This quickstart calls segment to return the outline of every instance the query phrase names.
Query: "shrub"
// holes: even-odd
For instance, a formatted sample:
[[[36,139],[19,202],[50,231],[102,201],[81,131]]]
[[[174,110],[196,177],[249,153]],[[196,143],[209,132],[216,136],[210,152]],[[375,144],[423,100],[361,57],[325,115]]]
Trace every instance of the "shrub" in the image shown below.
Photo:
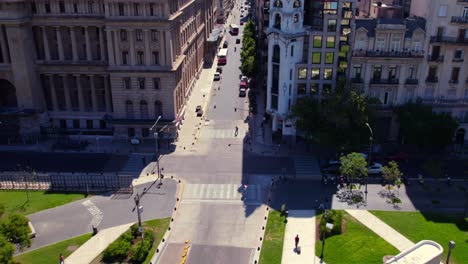
[[[0,228],[0,233],[3,234],[8,241],[21,247],[29,247],[31,244],[31,240],[30,235],[31,231],[28,224],[29,220],[25,216],[17,214],[9,215],[7,219],[1,223]]]
[[[0,263],[11,263],[15,249],[13,245],[6,240],[6,238],[0,235]]]
[[[2,217],[5,211],[5,206],[4,205],[0,203],[0,219]]]
[[[134,247],[132,247],[131,253],[131,257],[130,259],[132,263],[140,263],[144,262],[147,256],[152,245],[152,244],[149,239],[144,238],[146,239],[138,241]]]
[[[320,238],[324,237],[323,236],[323,232],[325,231],[326,227],[326,223],[332,223],[333,225],[333,229],[331,230],[326,230],[326,235],[327,237],[336,235],[340,235],[342,232],[342,222],[343,212],[341,211],[332,210],[328,211],[328,216],[326,220],[323,214],[320,220]]]
[[[130,228],[130,231],[132,235],[134,238],[138,236],[139,234],[139,229],[137,224],[133,224]]]
[[[105,250],[103,253],[103,257],[102,260],[106,263],[122,262],[127,256],[129,249],[130,251],[132,237],[130,231],[129,233],[128,231],[123,234],[115,241],[110,244]]]

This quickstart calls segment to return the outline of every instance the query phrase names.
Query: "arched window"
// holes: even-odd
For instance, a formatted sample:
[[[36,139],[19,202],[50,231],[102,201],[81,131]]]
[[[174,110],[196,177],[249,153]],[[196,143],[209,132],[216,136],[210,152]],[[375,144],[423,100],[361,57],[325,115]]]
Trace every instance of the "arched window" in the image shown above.
[[[132,101],[128,100],[127,100],[125,104],[126,118],[131,119],[133,119],[134,118],[133,105]]]
[[[301,6],[301,2],[298,0],[296,0],[293,5],[294,8],[297,8]]]
[[[158,118],[159,116],[163,116],[163,107],[162,102],[158,101],[155,101],[154,106],[155,110],[154,108],[155,118]]]
[[[280,49],[279,45],[275,45],[273,48],[273,63],[280,63]]]
[[[280,14],[276,14],[275,16],[274,23],[274,28],[281,30],[281,16]]]
[[[294,23],[295,23],[299,22],[299,15],[298,14],[294,14]]]
[[[141,100],[140,103],[140,118],[143,119],[148,119],[148,105],[146,101],[145,100]]]
[[[276,0],[274,3],[274,7],[281,8],[283,7],[282,1],[280,0]]]

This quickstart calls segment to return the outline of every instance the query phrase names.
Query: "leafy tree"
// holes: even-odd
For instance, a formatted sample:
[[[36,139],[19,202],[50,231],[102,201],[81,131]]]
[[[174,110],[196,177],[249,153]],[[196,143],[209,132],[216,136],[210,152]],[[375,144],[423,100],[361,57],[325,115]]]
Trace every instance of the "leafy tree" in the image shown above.
[[[401,182],[401,178],[403,174],[399,169],[398,164],[394,161],[390,161],[387,165],[382,167],[382,172],[384,179],[388,182],[386,183],[390,183],[390,188],[396,185],[400,187]]]
[[[363,156],[363,155],[359,153],[354,152],[349,154],[345,156],[340,157],[341,166],[340,167],[340,172],[343,174],[351,177],[351,181],[352,183],[354,178],[361,179],[365,177],[367,177],[368,173],[367,168],[367,162]]]
[[[17,214],[10,214],[7,219],[2,222],[0,230],[7,240],[14,244],[16,244],[22,247],[29,247],[31,244],[31,240],[30,235],[31,231],[28,224],[28,220],[25,216]]]
[[[441,149],[452,142],[453,135],[458,126],[458,122],[448,114],[433,112],[432,106],[421,104],[423,102],[419,101],[415,103],[411,102],[401,106],[396,111],[400,126],[400,131],[406,143],[415,144],[421,149],[428,149],[430,148]]]
[[[0,235],[0,263],[11,263],[12,261],[13,255],[15,250],[14,245],[7,241],[7,240],[4,236]]]
[[[242,41],[241,62],[240,71],[241,69],[242,74],[251,77],[255,75],[257,71],[257,55],[256,38],[256,34],[255,25],[250,21],[244,26],[244,32]]]

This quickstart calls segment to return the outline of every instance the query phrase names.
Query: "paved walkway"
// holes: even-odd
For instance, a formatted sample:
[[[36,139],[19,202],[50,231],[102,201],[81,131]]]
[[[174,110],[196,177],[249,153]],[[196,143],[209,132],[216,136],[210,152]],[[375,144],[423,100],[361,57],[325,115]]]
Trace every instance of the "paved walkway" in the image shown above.
[[[294,264],[301,264],[320,263],[320,259],[315,256],[315,236],[316,238],[315,210],[290,210],[288,213],[288,220],[285,232],[282,257],[281,263]],[[295,238],[298,234],[300,239],[299,246],[302,252],[298,255],[295,251]],[[314,262],[310,261],[314,259]]]
[[[130,227],[134,223],[126,224],[102,230],[101,230],[94,236],[85,243],[69,256],[65,261],[65,263],[70,264],[88,264],[94,259],[111,243],[115,240]]]
[[[348,213],[370,229],[385,240],[396,248],[401,252],[406,250],[411,247],[415,244],[394,229],[372,214],[365,210],[346,210]]]

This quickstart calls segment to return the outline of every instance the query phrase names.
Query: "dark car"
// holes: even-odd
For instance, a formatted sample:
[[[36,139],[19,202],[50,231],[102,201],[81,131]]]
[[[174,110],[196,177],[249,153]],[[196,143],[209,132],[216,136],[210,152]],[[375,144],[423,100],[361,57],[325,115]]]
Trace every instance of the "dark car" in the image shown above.
[[[223,72],[223,68],[221,67],[217,67],[216,70],[216,72],[222,73]]]
[[[240,42],[241,42],[239,38],[236,39],[236,44],[240,44]]]
[[[199,106],[196,106],[196,111],[197,117],[201,117],[203,114],[202,106],[201,105],[197,105]]]
[[[330,174],[339,174],[340,172],[341,163],[334,161],[336,162],[331,162],[325,165],[321,168],[321,172],[323,173]]]
[[[223,44],[223,48],[228,48],[228,43],[226,40]]]

